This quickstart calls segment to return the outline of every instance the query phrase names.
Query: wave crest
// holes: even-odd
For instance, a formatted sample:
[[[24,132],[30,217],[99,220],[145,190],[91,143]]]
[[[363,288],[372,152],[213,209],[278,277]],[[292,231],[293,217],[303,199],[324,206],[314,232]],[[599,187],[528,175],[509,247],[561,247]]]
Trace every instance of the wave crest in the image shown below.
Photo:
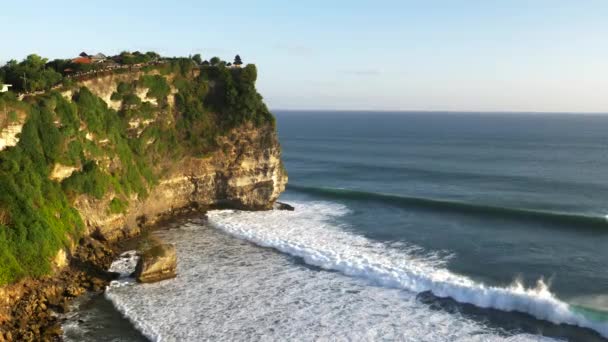
[[[596,229],[608,229],[608,215],[601,215],[597,216],[573,213],[550,211],[545,211],[521,208],[482,205],[474,203],[428,198],[403,196],[399,195],[353,190],[337,188],[312,187],[289,184],[288,189],[324,197],[329,199],[374,201],[393,206],[402,207],[419,207],[425,209],[439,209],[443,211],[515,219],[521,219],[545,222],[562,225],[576,225],[577,229],[591,228]]]
[[[420,256],[419,248],[415,246],[391,247],[348,232],[335,218],[348,213],[347,207],[338,204],[325,202],[296,203],[296,212],[280,211],[259,212],[213,211],[208,213],[209,221],[212,225],[232,235],[249,241],[264,247],[270,247],[280,251],[303,259],[306,263],[326,269],[338,271],[349,276],[364,278],[378,285],[406,290],[418,293],[428,291],[438,297],[451,298],[458,302],[472,304],[479,307],[526,313],[543,320],[558,324],[567,324],[595,330],[605,337],[608,337],[608,323],[591,319],[581,313],[573,311],[568,304],[558,299],[550,290],[549,285],[541,278],[534,288],[526,288],[520,280],[506,287],[488,286],[474,281],[464,276],[452,273],[444,267],[445,261],[432,253],[427,256]]]

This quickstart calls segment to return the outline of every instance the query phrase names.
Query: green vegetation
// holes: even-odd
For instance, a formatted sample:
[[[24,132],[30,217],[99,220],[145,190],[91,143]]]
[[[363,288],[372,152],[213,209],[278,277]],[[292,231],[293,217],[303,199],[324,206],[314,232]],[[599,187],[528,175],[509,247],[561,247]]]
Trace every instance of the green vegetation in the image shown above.
[[[210,60],[210,64],[213,66],[217,66],[221,61],[222,60],[218,57],[212,57]]]
[[[35,54],[30,55],[20,62],[12,59],[0,68],[0,83],[7,83],[13,85],[12,91],[20,93],[29,93],[39,91],[46,91],[57,85],[72,86],[73,84],[68,76],[87,72],[104,70],[109,68],[118,66],[129,67],[136,65],[146,65],[152,63],[158,62],[162,59],[156,52],[150,52],[142,53],[138,51],[132,52],[125,51],[120,54],[110,58],[106,61],[98,63],[89,62],[87,63],[78,62],[71,59],[57,59],[50,61]],[[117,73],[128,72],[128,70],[123,68],[114,71]]]
[[[127,51],[124,51],[115,59],[122,64],[129,65],[146,63],[155,60],[161,57],[155,52],[149,52],[143,53],[136,51],[132,53]]]
[[[160,75],[144,75],[139,79],[140,84],[149,89],[146,97],[154,98],[160,103],[166,99],[170,92],[170,87],[166,80],[166,78]]]
[[[48,176],[52,163],[56,160],[64,138],[60,131],[53,123],[53,117],[46,100],[31,106],[28,119],[23,129],[18,145],[0,153],[0,211],[3,218],[0,224],[0,284],[13,281],[23,276],[38,276],[50,272],[50,260],[61,246],[65,246],[79,237],[83,229],[83,224],[78,213],[71,205],[60,184],[49,180]]]
[[[194,54],[196,55],[192,56],[193,61],[198,65],[202,64],[202,59],[200,54]]]
[[[109,207],[109,211],[112,215],[113,214],[125,213],[127,209],[128,205],[129,204],[125,201],[118,198],[113,198],[110,202]]]
[[[170,169],[175,161],[186,156],[203,156],[217,149],[217,137],[240,125],[249,122],[257,125],[274,124],[274,120],[255,88],[257,73],[255,65],[250,64],[243,68],[227,68],[225,62],[216,57],[206,64],[196,55],[192,58],[172,58],[161,64],[149,65],[142,69],[146,74],[138,79],[117,84],[111,99],[123,103],[119,111],[114,110],[87,88],[78,86],[77,82],[64,82],[64,86],[74,91],[72,99],[67,99],[55,90],[20,102],[11,92],[0,95],[0,107],[6,115],[5,121],[16,121],[20,113],[28,113],[18,145],[0,151],[0,285],[12,282],[26,276],[40,276],[51,271],[51,261],[59,249],[68,247],[80,240],[85,226],[73,203],[82,196],[107,204],[107,214],[125,213],[132,198],[145,198],[160,177]],[[47,90],[62,78],[54,68],[63,68],[62,59],[47,63],[45,59],[32,55],[20,63],[12,61],[0,70],[0,78],[17,85],[17,90]],[[63,181],[51,180],[50,174],[58,164],[78,169]],[[156,54],[122,53],[123,63],[131,64],[158,58]],[[156,105],[141,99],[136,95],[145,89],[148,98],[156,99]],[[29,80],[20,84],[18,76],[23,71]]]
[[[5,93],[0,93],[0,129],[6,128],[9,125],[17,122],[20,118],[20,113],[25,112],[29,108],[27,104],[18,103],[16,97],[13,92],[7,92]]]
[[[41,57],[37,55],[33,54],[28,56],[25,60],[18,62],[14,60],[9,61],[6,65],[0,68],[0,78],[5,82],[13,85],[13,91],[23,92],[24,91],[30,92],[32,91],[47,90],[62,80],[62,75],[54,70],[46,67],[47,59]]]
[[[62,186],[64,190],[68,195],[83,194],[87,194],[99,199],[103,198],[110,185],[110,182],[107,176],[97,165],[94,161],[87,161],[82,171],[74,173],[74,174],[62,182]]]

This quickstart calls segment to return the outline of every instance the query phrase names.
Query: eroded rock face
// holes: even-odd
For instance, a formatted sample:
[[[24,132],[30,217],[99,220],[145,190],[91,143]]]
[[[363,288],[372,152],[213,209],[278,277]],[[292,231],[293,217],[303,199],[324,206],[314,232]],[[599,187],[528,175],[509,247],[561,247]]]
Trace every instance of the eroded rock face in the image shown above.
[[[150,283],[172,278],[176,277],[177,258],[175,248],[175,246],[171,244],[157,244],[144,251],[141,255],[136,268],[135,275],[138,282],[145,283]]]
[[[121,101],[116,101],[111,99],[111,95],[116,89],[116,85],[120,82],[130,83],[137,80],[145,74],[152,75],[160,73],[156,71],[145,72],[141,71],[131,71],[127,73],[116,73],[108,74],[81,81],[80,84],[88,88],[93,93],[101,98],[107,103],[109,107],[115,110],[119,110],[121,106]],[[147,97],[147,89],[143,88],[137,88],[136,93],[143,101],[147,101],[156,104],[156,99],[150,98]],[[67,98],[71,98],[72,94],[73,94],[71,90],[63,91],[62,95]]]
[[[4,129],[0,130],[0,152],[7,147],[16,146],[19,140],[18,136],[21,132],[23,125],[21,124],[12,124]]]
[[[50,175],[50,179],[55,180],[60,182],[61,181],[71,176],[74,172],[79,170],[79,168],[72,166],[67,166],[60,164],[55,164],[53,170],[52,170]]]
[[[272,126],[256,127],[252,125],[242,125],[220,139],[218,149],[209,156],[201,158],[189,157],[177,162],[172,169],[150,192],[146,199],[131,198],[126,214],[107,214],[106,209],[111,198],[97,200],[83,196],[76,201],[75,206],[80,212],[85,221],[89,234],[96,234],[104,239],[111,241],[138,234],[141,223],[153,223],[161,216],[187,208],[194,207],[204,208],[216,206],[225,206],[242,209],[253,210],[271,209],[274,203],[284,189],[287,182],[287,176],[281,160],[281,151],[276,132]]]

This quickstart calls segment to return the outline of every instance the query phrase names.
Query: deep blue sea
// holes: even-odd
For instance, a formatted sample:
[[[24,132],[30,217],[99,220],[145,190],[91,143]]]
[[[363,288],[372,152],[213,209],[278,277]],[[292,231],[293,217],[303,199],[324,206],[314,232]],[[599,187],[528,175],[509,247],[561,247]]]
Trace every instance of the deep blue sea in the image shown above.
[[[255,340],[537,341],[552,340],[601,341],[608,336],[608,160],[608,116],[572,114],[389,112],[313,112],[277,111],[277,124],[290,185],[280,200],[295,205],[296,211],[244,212],[226,210],[210,212],[207,218],[181,223],[156,233],[178,247],[178,278],[157,284],[136,285],[127,277],[111,286],[105,296],[147,339],[168,341]],[[66,334],[73,340],[87,336],[82,324],[73,323]],[[79,315],[104,326],[95,310],[83,309]],[[114,267],[128,274],[130,258]],[[87,332],[95,332],[95,324],[89,324]]]

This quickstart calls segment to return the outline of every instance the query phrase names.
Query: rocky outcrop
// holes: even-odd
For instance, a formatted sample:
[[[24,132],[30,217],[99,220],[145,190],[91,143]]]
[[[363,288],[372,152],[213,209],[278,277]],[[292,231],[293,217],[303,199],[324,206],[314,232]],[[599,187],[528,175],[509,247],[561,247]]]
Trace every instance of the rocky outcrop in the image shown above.
[[[5,128],[0,131],[0,151],[7,147],[14,146],[19,142],[18,136],[21,132],[23,125],[21,124],[12,124]]]
[[[58,181],[61,181],[71,176],[74,172],[79,170],[79,168],[72,166],[67,166],[60,164],[55,164],[55,165],[50,175],[50,179]]]
[[[157,70],[143,71],[139,69],[123,73],[112,73],[100,75],[92,78],[80,81],[79,84],[86,87],[94,94],[100,97],[107,103],[109,107],[115,110],[119,110],[122,104],[121,101],[112,100],[111,96],[116,90],[116,85],[120,82],[131,83],[138,80],[142,75],[157,75],[161,73]],[[147,96],[148,89],[141,87],[137,87],[135,94],[144,102],[149,102],[155,106],[158,100]],[[178,90],[171,86],[171,92],[167,99],[167,103],[171,106],[173,106],[175,100],[174,96],[177,91]],[[66,90],[61,93],[66,98],[71,99],[74,90]],[[172,75],[165,75],[170,80],[172,79]],[[198,70],[193,74],[198,76]]]
[[[281,210],[294,211],[295,209],[294,207],[286,203],[280,202],[275,202],[273,206],[273,209],[277,210]]]
[[[136,267],[135,276],[138,282],[145,283],[151,283],[176,277],[177,258],[175,246],[170,244],[157,244],[144,251],[141,255]]]

